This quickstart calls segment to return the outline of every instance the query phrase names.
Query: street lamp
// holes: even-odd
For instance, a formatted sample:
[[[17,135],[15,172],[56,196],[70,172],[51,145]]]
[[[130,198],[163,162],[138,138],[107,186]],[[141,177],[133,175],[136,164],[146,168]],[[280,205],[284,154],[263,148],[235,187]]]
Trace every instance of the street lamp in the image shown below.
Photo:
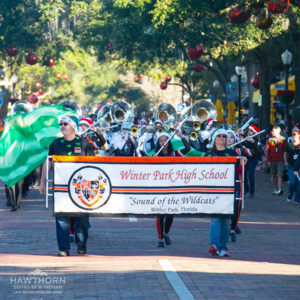
[[[292,57],[293,57],[292,53],[287,50],[285,50],[282,54],[281,56],[283,64],[284,64],[285,74],[285,89],[287,92],[288,88],[289,70],[291,65]],[[287,118],[288,112],[288,105],[286,102],[285,107],[285,114]]]
[[[238,125],[240,128],[241,124],[241,82],[243,71],[243,70],[242,66],[237,66],[236,65],[235,70],[238,80]]]

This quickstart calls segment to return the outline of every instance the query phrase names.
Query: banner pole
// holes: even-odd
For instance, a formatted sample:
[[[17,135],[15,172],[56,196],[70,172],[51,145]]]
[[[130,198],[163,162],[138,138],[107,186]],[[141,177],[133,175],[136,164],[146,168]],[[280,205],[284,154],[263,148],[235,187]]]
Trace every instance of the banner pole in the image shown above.
[[[245,166],[243,158],[239,158],[240,160],[241,162],[242,160],[242,209],[244,209],[244,188],[245,184],[244,186],[245,180]]]
[[[49,156],[47,156],[46,167],[46,208],[48,208],[48,184],[49,174],[48,176],[49,168]]]

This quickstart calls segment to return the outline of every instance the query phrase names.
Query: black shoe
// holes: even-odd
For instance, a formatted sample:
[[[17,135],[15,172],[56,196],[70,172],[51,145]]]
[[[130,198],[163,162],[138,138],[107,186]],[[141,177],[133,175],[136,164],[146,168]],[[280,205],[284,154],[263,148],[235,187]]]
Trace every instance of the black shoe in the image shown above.
[[[70,256],[69,250],[65,249],[59,251],[58,256],[63,257]]]
[[[231,242],[237,242],[237,240],[236,233],[232,232],[230,234],[231,238]]]
[[[17,211],[17,207],[13,206],[15,207],[12,207],[11,211]]]
[[[164,242],[163,241],[159,241],[157,247],[165,247]]]
[[[277,196],[278,195],[282,195],[284,193],[282,189],[278,190]]]
[[[241,234],[242,232],[239,227],[236,227],[235,233],[237,234]]]
[[[85,244],[80,244],[82,243],[78,244],[78,249],[77,250],[78,254],[86,254],[87,249]]]
[[[164,236],[165,241],[166,245],[171,245],[172,242],[171,241],[169,237],[170,236]]]

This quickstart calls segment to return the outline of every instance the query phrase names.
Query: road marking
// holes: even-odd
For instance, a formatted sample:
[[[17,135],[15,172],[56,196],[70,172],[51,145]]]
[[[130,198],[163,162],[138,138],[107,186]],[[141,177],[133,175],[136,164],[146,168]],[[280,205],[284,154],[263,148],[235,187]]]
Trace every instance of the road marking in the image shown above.
[[[165,273],[166,276],[171,285],[178,296],[180,300],[194,300],[194,298],[182,280],[177,273],[174,267],[169,260],[158,260],[158,261],[162,268]]]
[[[129,217],[129,222],[137,222],[138,220],[138,218],[134,217],[130,216],[132,217]]]

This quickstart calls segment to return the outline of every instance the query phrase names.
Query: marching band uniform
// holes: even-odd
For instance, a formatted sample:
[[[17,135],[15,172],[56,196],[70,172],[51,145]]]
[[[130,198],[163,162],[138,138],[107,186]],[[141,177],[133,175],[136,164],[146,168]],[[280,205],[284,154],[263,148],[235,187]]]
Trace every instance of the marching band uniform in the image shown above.
[[[158,242],[158,247],[164,247],[164,243],[163,238],[165,241],[166,245],[171,245],[171,241],[168,235],[169,232],[172,224],[174,216],[170,214],[163,214],[157,216],[156,223],[159,241]],[[182,156],[189,152],[191,148],[190,147],[184,137],[180,134],[181,139],[184,144],[185,148],[180,150],[174,151],[170,140],[168,143],[158,155],[160,157],[169,157]],[[167,133],[167,132],[163,132],[158,135],[158,141],[156,146],[155,153],[157,153],[162,146],[165,141],[170,138],[170,134]]]
[[[132,136],[126,131],[122,131],[121,133],[114,135],[111,142],[113,146],[114,150],[114,155],[117,156],[137,156],[136,147],[137,149],[137,144],[136,139]]]
[[[257,165],[260,158],[260,151],[258,143],[258,138],[257,136],[252,139],[247,140],[243,146],[247,155],[248,161],[246,166],[245,179],[245,192],[246,194],[249,189],[250,193],[250,198],[254,197],[255,189],[255,170]],[[251,135],[258,133],[260,130],[257,126],[253,125],[251,125],[250,124],[248,132],[249,132],[248,138],[249,136],[251,139]],[[249,179],[249,188],[248,185],[248,177]]]
[[[90,130],[84,134],[84,137],[89,141],[92,146],[94,150],[95,154],[97,154],[99,149],[106,145],[107,148],[106,140],[102,134],[96,131],[92,131]],[[87,118],[81,118],[79,122],[79,133],[81,133],[83,132],[92,126],[94,122],[91,119]]]
[[[238,223],[241,211],[242,206],[242,202],[241,200],[237,200],[235,199],[234,204],[234,213],[231,217],[230,232],[231,241],[236,243],[237,239],[236,234],[240,234],[242,232],[241,231],[238,226]],[[246,156],[245,151],[245,150],[241,144],[236,146],[235,145],[235,149],[233,149],[236,153],[237,156]],[[233,144],[239,142],[239,138],[235,132],[231,130],[227,130],[228,137],[227,140],[227,145],[230,146],[230,144],[228,144],[228,140],[229,136],[233,136],[234,140]],[[235,184],[236,192],[235,198],[241,198],[242,185],[244,183],[240,182]],[[236,173],[240,181],[241,179],[242,181],[242,167],[239,163],[236,169]]]

